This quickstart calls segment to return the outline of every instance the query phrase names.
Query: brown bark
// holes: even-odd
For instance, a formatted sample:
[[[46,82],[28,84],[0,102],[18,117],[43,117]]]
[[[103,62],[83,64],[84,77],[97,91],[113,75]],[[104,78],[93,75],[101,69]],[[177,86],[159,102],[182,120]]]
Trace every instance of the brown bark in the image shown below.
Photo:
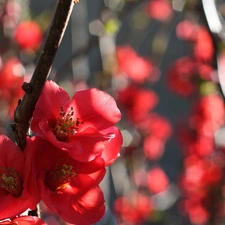
[[[44,86],[46,80],[51,70],[52,65],[57,51],[63,36],[74,5],[75,0],[59,0],[51,25],[38,61],[32,77],[29,83],[24,83],[22,88],[25,92],[23,98],[19,102],[17,107],[14,113],[14,123],[12,124],[12,128],[15,133],[16,142],[21,149],[24,149],[26,146],[26,138],[32,116],[38,99],[41,93]]]

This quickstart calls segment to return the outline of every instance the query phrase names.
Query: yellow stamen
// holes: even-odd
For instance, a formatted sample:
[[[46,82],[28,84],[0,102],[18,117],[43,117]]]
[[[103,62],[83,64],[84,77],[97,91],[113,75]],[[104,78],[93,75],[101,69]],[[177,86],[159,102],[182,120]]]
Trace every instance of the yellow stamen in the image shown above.
[[[65,163],[61,165],[57,163],[55,168],[50,172],[47,174],[45,182],[49,189],[50,189],[53,191],[58,191],[58,190],[66,188],[67,185],[77,174],[75,170],[72,165],[65,164]]]
[[[22,183],[17,173],[14,168],[6,168],[2,170],[4,171],[0,171],[0,187],[9,193],[14,197],[18,197],[21,196],[23,190]]]
[[[66,113],[62,107],[61,108],[60,114],[54,128],[53,127],[53,131],[56,137],[59,141],[64,141],[65,143],[68,139],[68,137],[74,135],[77,131],[79,127],[80,124],[84,124],[81,122],[80,122],[79,118],[74,119],[73,115],[74,115],[73,107],[71,107],[70,111]]]

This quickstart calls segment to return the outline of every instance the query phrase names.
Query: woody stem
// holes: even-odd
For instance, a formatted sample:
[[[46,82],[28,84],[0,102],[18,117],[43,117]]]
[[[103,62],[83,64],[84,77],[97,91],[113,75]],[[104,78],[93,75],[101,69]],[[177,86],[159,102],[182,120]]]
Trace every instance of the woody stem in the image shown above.
[[[22,150],[26,147],[26,138],[29,127],[30,122],[35,106],[44,86],[46,80],[51,70],[54,59],[59,46],[63,36],[69,20],[74,4],[74,0],[59,0],[52,22],[50,27],[42,50],[40,55],[35,69],[31,79],[29,83],[24,83],[22,87],[25,93],[22,99],[19,103],[14,113],[14,123],[12,124],[12,128],[15,133],[15,138],[18,145]]]

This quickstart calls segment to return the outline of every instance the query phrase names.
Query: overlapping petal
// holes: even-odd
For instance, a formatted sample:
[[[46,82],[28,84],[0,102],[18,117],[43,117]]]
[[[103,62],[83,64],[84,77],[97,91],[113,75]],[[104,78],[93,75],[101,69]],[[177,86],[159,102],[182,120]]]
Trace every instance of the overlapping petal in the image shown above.
[[[33,116],[31,127],[32,131],[50,142],[56,147],[69,153],[74,159],[81,161],[90,161],[102,153],[107,145],[107,142],[110,142],[112,138],[118,138],[120,139],[114,142],[120,143],[121,136],[111,133],[107,133],[104,131],[112,127],[121,119],[121,114],[117,106],[115,101],[111,96],[104,92],[93,88],[88,90],[76,92],[70,103],[68,94],[61,88],[53,82],[47,81],[45,86],[36,106]],[[115,151],[118,152],[121,146],[117,145]]]
[[[37,179],[40,195],[45,204],[49,207],[49,209],[58,214],[61,218],[70,223],[73,223],[79,225],[86,225],[94,223],[98,221],[103,217],[105,210],[104,201],[104,197],[99,185],[105,174],[105,160],[99,156],[89,162],[83,162],[75,160],[67,154],[67,153],[56,148],[50,143],[39,137],[33,137],[32,140],[34,144],[33,152],[33,156],[35,159],[33,166]]]
[[[33,197],[36,193],[33,192],[32,182],[28,184],[29,181],[27,179],[30,172],[30,168],[26,166],[24,157],[23,153],[16,144],[11,141],[7,136],[1,135],[0,140],[1,145],[0,146],[0,197],[1,201],[0,208],[0,219],[3,219],[13,217],[23,212],[29,208],[34,209],[39,200]],[[31,188],[26,188],[29,186]]]
[[[44,221],[37,217],[31,216],[20,216],[22,217],[18,217],[12,220],[7,220],[0,222],[0,225],[16,225],[14,224],[19,225],[47,225]]]

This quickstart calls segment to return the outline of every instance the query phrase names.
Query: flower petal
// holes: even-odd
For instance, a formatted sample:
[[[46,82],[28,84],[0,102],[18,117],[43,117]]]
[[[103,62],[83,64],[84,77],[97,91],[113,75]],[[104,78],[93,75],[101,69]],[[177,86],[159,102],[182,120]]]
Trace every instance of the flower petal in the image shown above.
[[[42,198],[44,202],[52,211],[56,213],[64,220],[70,223],[78,225],[88,225],[93,224],[99,221],[103,216],[105,212],[104,199],[103,193],[98,185],[94,184],[95,182],[93,179],[86,175],[78,175],[76,181],[70,187],[69,185],[59,194],[52,192],[46,188],[44,190],[44,194]]]
[[[46,81],[45,85],[40,96],[36,105],[36,107],[33,114],[33,118],[31,124],[31,128],[33,132],[39,135],[43,133],[40,131],[39,122],[44,118],[45,121],[52,120],[56,121],[59,115],[61,107],[65,109],[67,108],[70,102],[70,98],[67,92],[57,85],[55,82],[51,81]]]
[[[76,92],[73,98],[69,107],[73,107],[76,115],[75,116],[81,120],[84,124],[83,123],[80,130],[79,128],[79,132],[81,132],[88,127],[92,127],[98,130],[102,130],[112,126],[116,123],[121,119],[121,114],[118,108],[117,107],[115,100],[108,94],[104,92],[94,88],[77,92]]]
[[[120,156],[119,152],[121,148],[123,141],[122,135],[119,129],[115,127],[113,127],[111,128],[104,131],[104,132],[108,133],[110,132],[114,134],[115,136],[107,142],[106,142],[104,151],[103,151],[101,156],[104,160],[105,162],[105,166],[109,166],[110,165]]]

